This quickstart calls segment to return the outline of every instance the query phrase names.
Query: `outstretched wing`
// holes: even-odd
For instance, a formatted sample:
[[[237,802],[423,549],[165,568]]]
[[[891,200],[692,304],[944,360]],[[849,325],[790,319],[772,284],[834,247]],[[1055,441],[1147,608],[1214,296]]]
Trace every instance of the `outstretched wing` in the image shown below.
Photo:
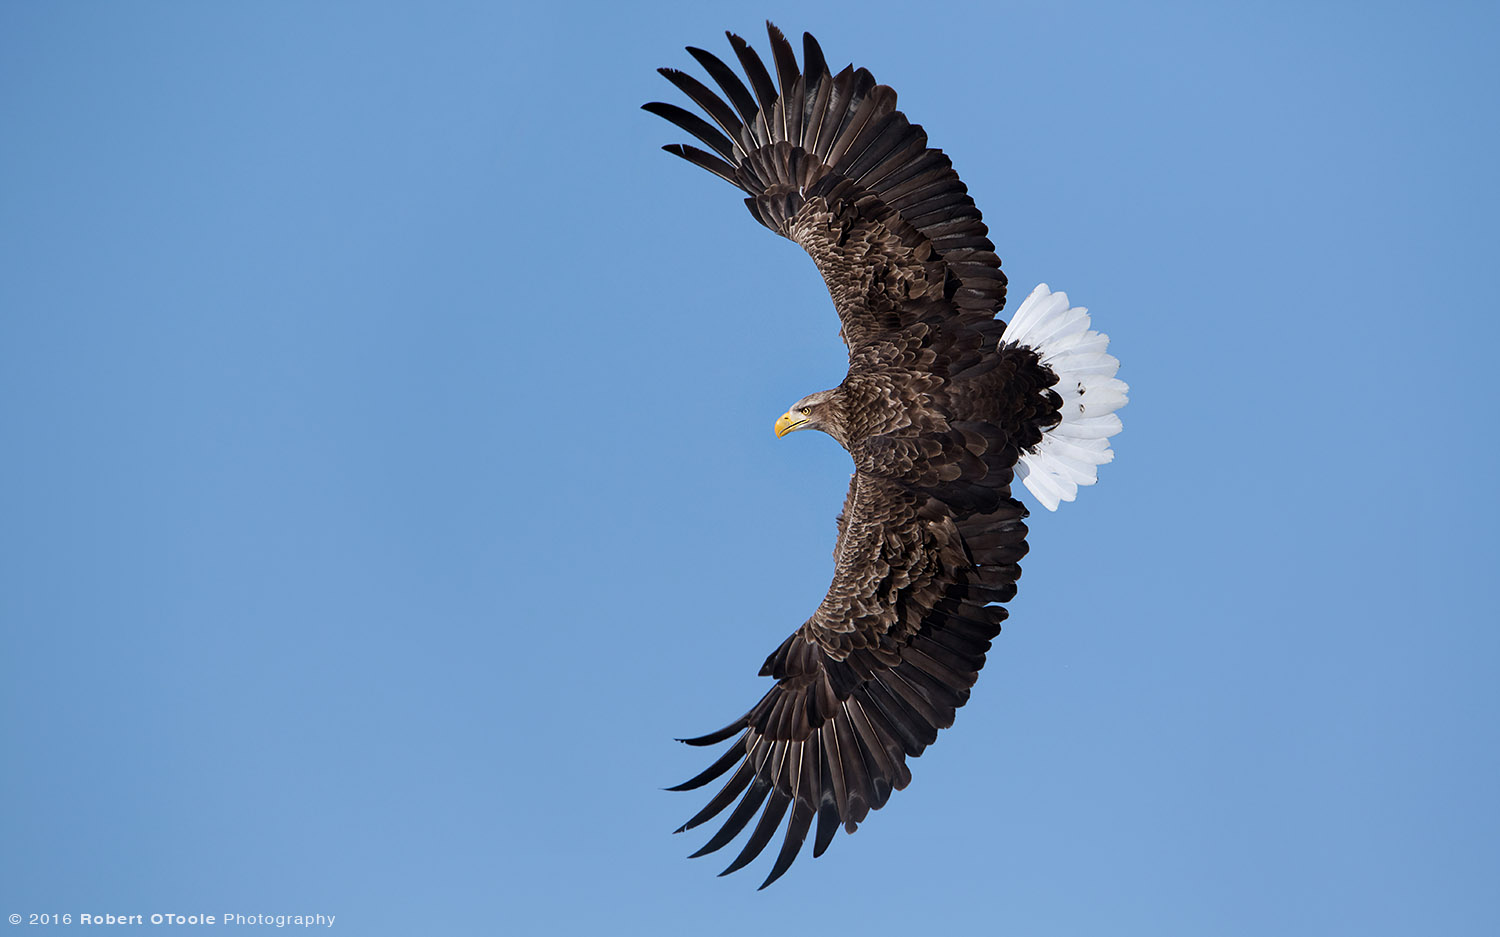
[[[852,481],[841,525],[834,580],[820,609],[767,659],[760,673],[778,682],[747,714],[719,731],[684,742],[708,746],[738,735],[730,749],[703,773],[672,790],[692,790],[730,773],[720,792],[678,832],[698,827],[739,801],[719,830],[694,857],[721,849],[760,814],[750,838],[723,875],[741,868],[764,851],[790,810],[778,856],[762,888],[779,878],[793,862],[817,818],[813,856],[822,855],[840,825],[850,831],[911,780],[905,759],[920,755],[966,701],[1007,611],[994,603],[1013,598],[1026,545],[1025,507],[1008,496],[1008,487],[966,490],[961,480],[929,489],[859,471]]]
[[[945,154],[928,146],[925,132],[896,109],[896,93],[862,68],[831,74],[816,39],[805,33],[802,69],[783,34],[768,22],[776,82],[756,52],[740,36],[728,36],[750,86],[718,58],[699,48],[687,48],[722,91],[722,97],[694,78],[673,68],[659,70],[714,122],[678,106],[657,102],[643,106],[692,134],[713,152],[680,143],[664,148],[745,190],[750,211],[762,224],[800,244],[813,257],[829,286],[851,349],[881,334],[936,315],[988,321],[1005,305],[1006,280],[980,214]]]

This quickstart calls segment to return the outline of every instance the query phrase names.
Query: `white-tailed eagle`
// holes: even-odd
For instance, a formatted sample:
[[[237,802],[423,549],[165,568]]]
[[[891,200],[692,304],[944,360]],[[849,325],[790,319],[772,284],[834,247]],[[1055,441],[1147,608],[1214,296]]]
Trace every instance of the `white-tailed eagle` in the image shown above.
[[[693,790],[728,774],[722,789],[682,829],[692,829],[734,808],[698,856],[722,848],[755,819],[748,841],[724,875],[757,857],[786,821],[782,844],[763,888],[786,872],[816,822],[813,855],[821,855],[841,825],[849,832],[911,780],[907,760],[920,755],[965,703],[1014,594],[1026,545],[1028,511],[1010,490],[1017,478],[1050,510],[1096,480],[1096,467],[1112,459],[1108,438],[1118,431],[1127,389],[1084,309],[1070,307],[1066,295],[1037,286],[1008,324],[996,317],[1005,304],[1007,282],[981,216],[949,161],[896,107],[896,93],[861,68],[832,73],[816,40],[805,34],[802,65],[781,32],[768,24],[774,74],[743,39],[728,35],[746,80],[705,50],[688,48],[722,93],[677,70],[660,71],[709,118],[667,103],[644,105],[708,147],[675,144],[665,149],[739,187],[755,220],[806,249],[827,282],[849,351],[849,371],[839,386],[798,399],[774,424],[777,437],[804,428],[824,431],[849,450],[855,469],[839,523],[832,584],[818,609],[767,658],[760,672],[776,683],[748,712],[720,730],[686,741],[691,745],[733,744],[707,770],[673,790]]]

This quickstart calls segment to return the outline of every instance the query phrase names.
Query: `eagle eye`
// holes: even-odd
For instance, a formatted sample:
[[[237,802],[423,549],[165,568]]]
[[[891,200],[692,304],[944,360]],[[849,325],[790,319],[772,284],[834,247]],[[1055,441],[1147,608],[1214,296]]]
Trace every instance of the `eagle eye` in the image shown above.
[[[810,415],[811,411],[811,407],[803,407],[800,411],[802,415],[806,416]]]

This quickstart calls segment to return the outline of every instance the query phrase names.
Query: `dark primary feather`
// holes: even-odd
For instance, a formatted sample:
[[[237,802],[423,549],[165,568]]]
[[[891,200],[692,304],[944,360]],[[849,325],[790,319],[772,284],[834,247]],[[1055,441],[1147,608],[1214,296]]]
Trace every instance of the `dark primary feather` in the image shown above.
[[[744,867],[784,831],[764,887],[786,872],[811,832],[815,857],[827,849],[839,825],[850,832],[911,780],[907,760],[921,754],[963,707],[1006,613],[999,604],[1013,597],[1026,549],[1026,509],[1009,494],[1014,463],[1058,418],[1059,397],[1048,389],[1056,378],[1029,349],[998,346],[1007,283],[979,212],[948,160],[896,107],[896,94],[860,68],[831,73],[817,41],[805,34],[802,68],[781,31],[768,24],[774,72],[739,36],[728,36],[744,78],[708,51],[688,49],[723,94],[678,71],[661,72],[714,122],[672,104],[644,106],[692,135],[713,152],[681,144],[666,149],[742,188],[754,218],[805,248],[824,275],[851,356],[849,373],[831,396],[824,428],[849,450],[856,468],[839,522],[833,581],[817,611],[767,658],[760,672],[776,683],[748,713],[718,731],[685,742],[696,746],[735,741],[708,769],[673,790],[693,790],[727,778],[706,805],[680,829],[692,829],[730,813],[697,856],[716,851],[750,828],[748,839],[725,873]]]

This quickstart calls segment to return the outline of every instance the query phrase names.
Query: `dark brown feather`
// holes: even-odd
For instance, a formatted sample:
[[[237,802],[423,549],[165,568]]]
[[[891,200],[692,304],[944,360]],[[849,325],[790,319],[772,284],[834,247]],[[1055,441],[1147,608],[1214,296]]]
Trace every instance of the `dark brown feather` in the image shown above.
[[[759,113],[759,107],[749,91],[732,70],[718,58],[702,49],[689,46],[686,50],[699,62],[720,87],[733,105],[745,127],[754,127]],[[757,136],[757,142],[763,146],[767,141]]]
[[[732,33],[726,34],[750,82],[760,106],[761,113],[757,122],[763,144],[776,142],[776,138],[771,132],[767,116],[771,111],[777,98],[777,92],[763,63],[756,52],[740,37]]]
[[[743,123],[721,99],[699,81],[686,73],[671,68],[662,68],[657,70],[714,119],[731,140],[738,141],[742,149],[747,141],[742,139]]]
[[[670,121],[690,133],[714,150],[727,161],[736,159],[733,142],[696,114],[674,105],[658,102],[653,102],[642,106],[645,110]],[[728,172],[720,176],[732,181],[734,168],[733,163],[725,162]]]
[[[732,181],[734,169],[730,164],[719,159],[706,152],[686,144],[671,144],[663,147],[664,150],[678,156],[727,180]]]

